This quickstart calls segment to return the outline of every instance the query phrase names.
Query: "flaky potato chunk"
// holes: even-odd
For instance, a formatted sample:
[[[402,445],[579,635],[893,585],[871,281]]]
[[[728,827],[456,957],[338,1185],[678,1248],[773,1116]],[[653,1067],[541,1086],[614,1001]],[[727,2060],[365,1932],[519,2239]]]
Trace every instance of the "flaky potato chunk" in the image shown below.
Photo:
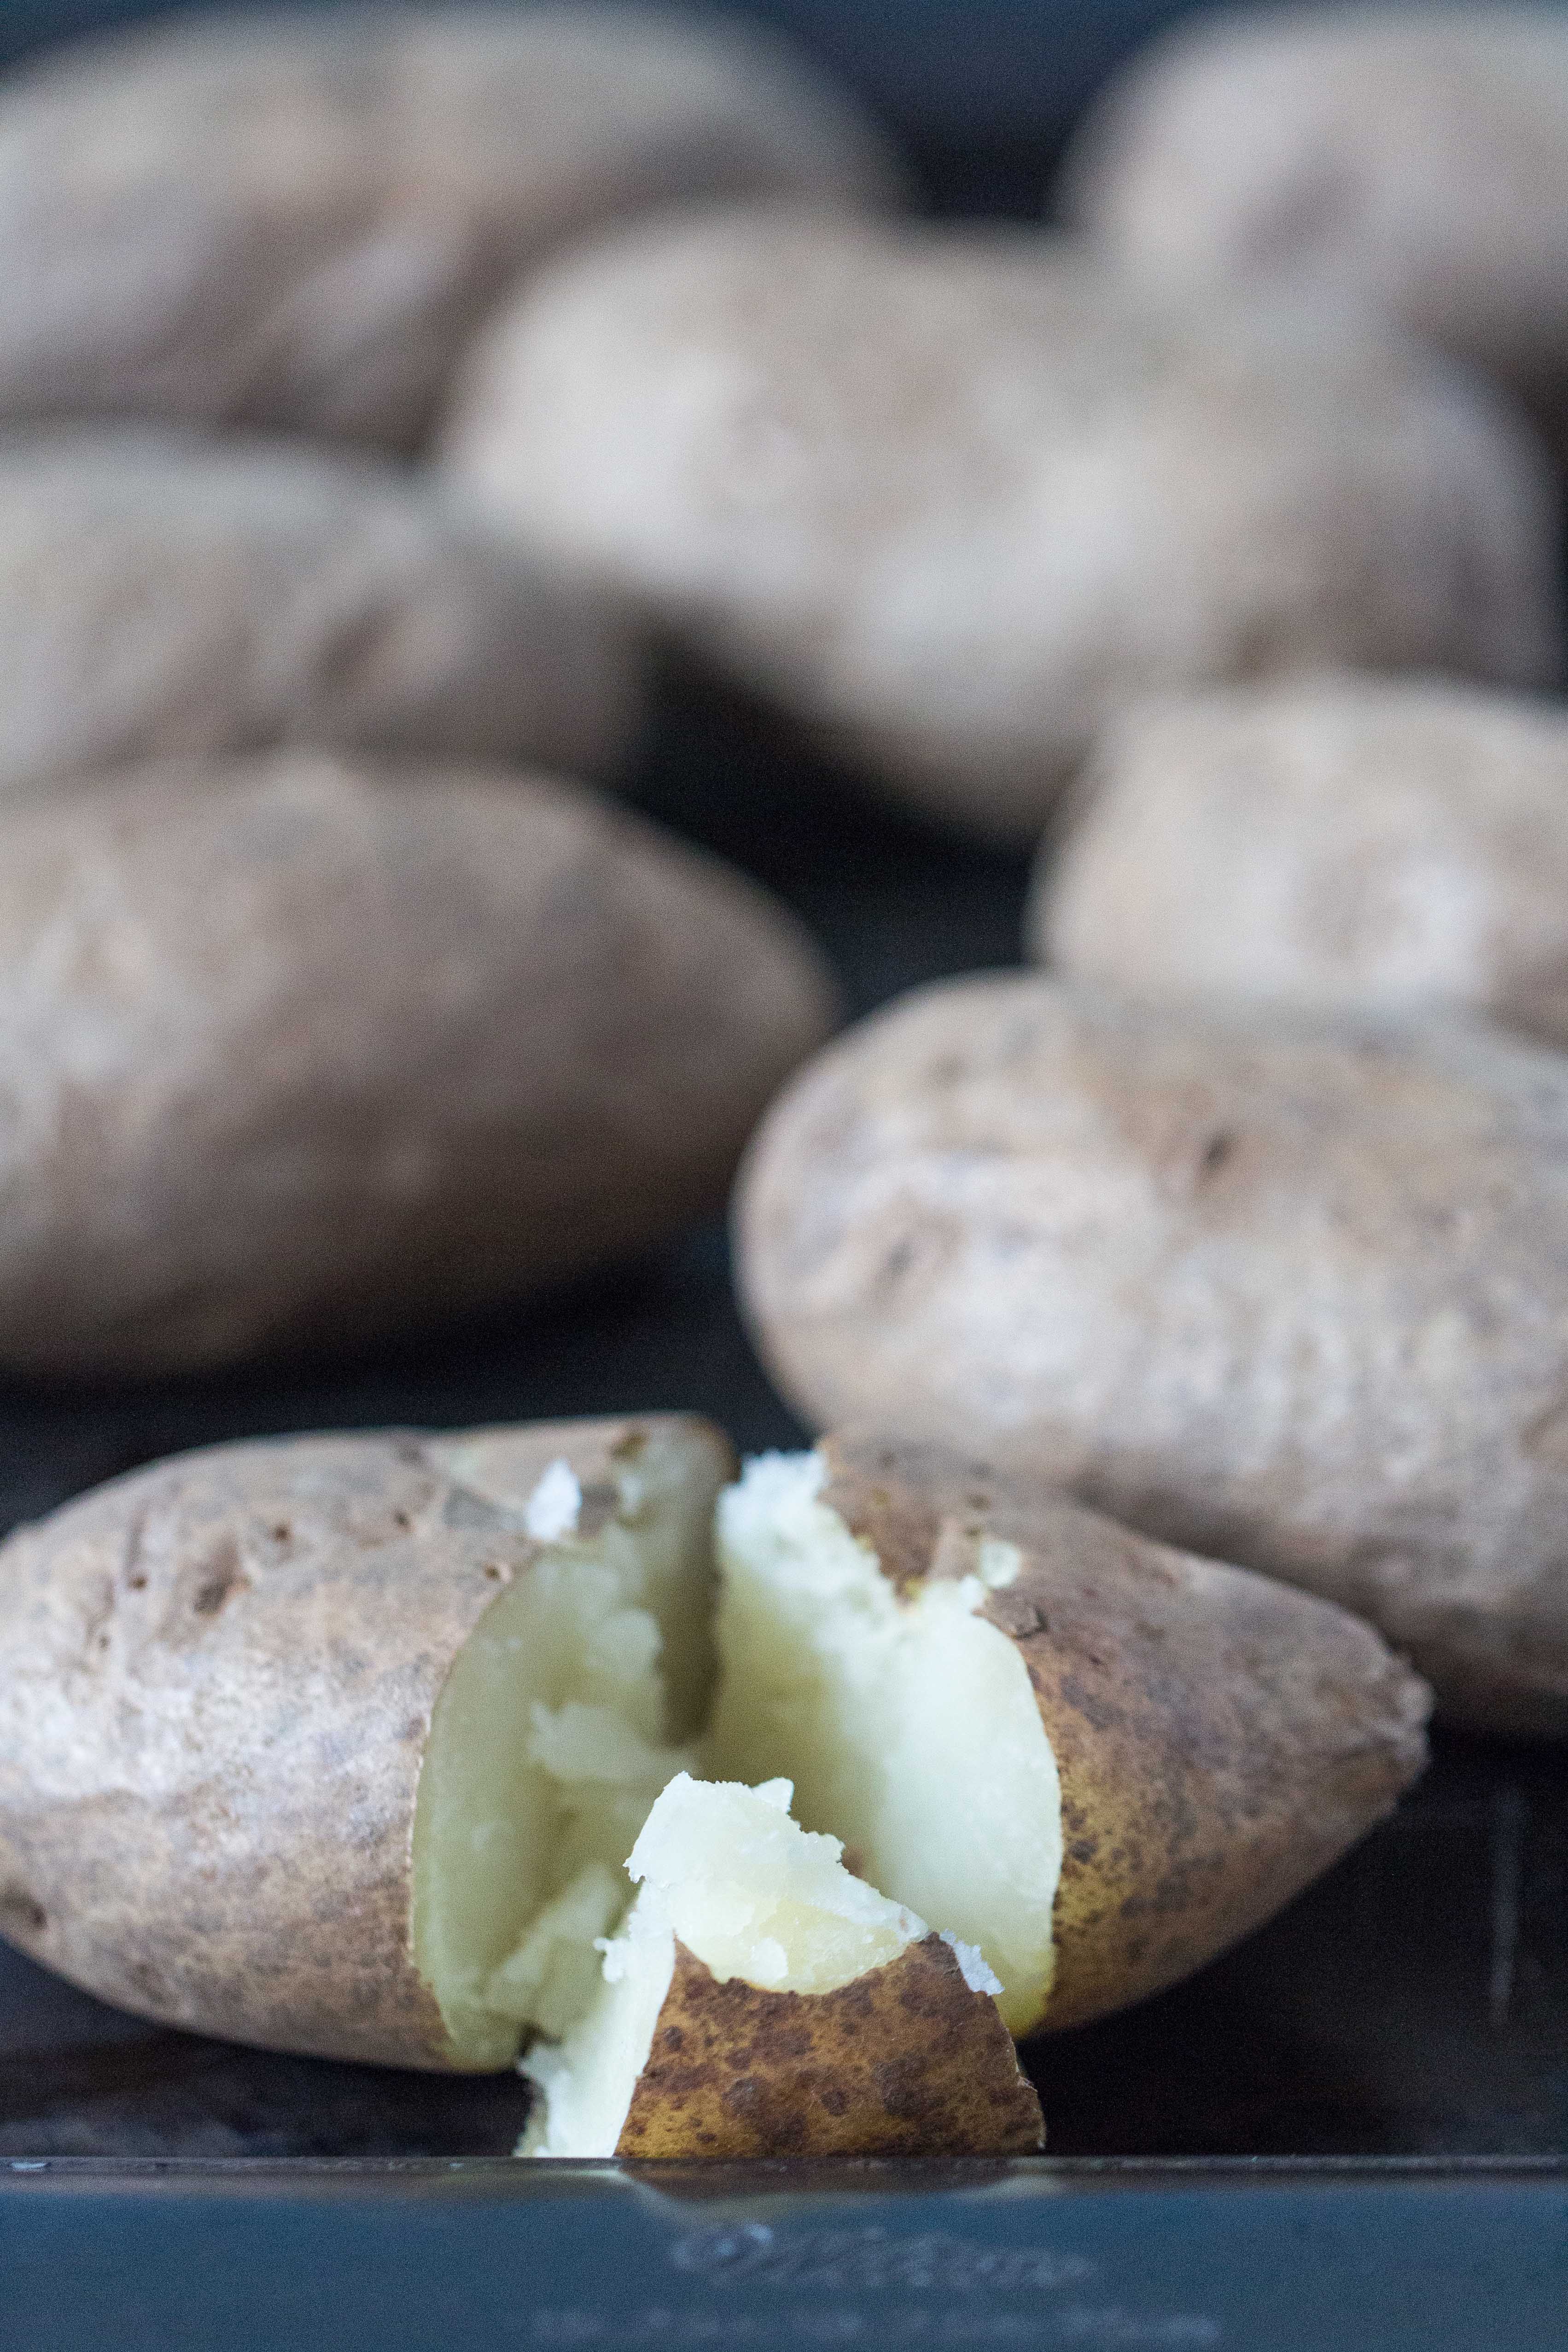
[[[1027,2153],[1045,2141],[1037,2097],[1020,2071],[993,1998],[999,1984],[978,1953],[884,1896],[844,1867],[837,1839],[806,1833],[789,1817],[790,1782],[776,1779],[758,1788],[700,1782],[679,1774],[656,1801],[626,1866],[643,1888],[621,1934],[605,1947],[604,1981],[596,2001],[562,2046],[537,2045],[523,2068],[542,2095],[519,2153],[542,2157],[735,2157],[785,2154]]]

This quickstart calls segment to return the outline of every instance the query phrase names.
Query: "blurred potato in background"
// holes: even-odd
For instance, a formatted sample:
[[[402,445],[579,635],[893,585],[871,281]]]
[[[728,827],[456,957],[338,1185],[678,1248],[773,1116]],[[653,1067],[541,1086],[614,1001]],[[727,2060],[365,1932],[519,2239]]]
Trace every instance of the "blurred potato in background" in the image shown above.
[[[546,572],[482,520],[463,512],[426,480],[356,453],[154,427],[65,426],[0,433],[0,788],[146,756],[246,751],[282,742],[524,758],[593,774],[616,765],[640,715],[641,664],[629,626],[594,593]]]
[[[616,215],[684,199],[775,191],[847,205],[884,201],[899,184],[888,150],[851,103],[759,27],[634,6],[348,6],[310,13],[257,11],[155,25],[48,55],[8,78],[0,95],[0,416],[124,414],[306,431],[410,448],[419,441],[462,339],[503,286],[556,244]]]
[[[500,1301],[645,1246],[719,1207],[746,1134],[777,1085],[832,1025],[834,992],[823,961],[798,925],[757,886],[582,790],[529,774],[386,765],[292,751],[230,762],[172,762],[88,779],[5,808],[0,872],[0,1366],[34,1372],[132,1375],[213,1365],[283,1344],[356,1342],[429,1316]]]
[[[1105,717],[1141,691],[1320,666],[1444,667],[1521,684],[1552,679],[1562,666],[1554,508],[1542,457],[1505,404],[1398,331],[1322,304],[1257,306],[1151,295],[1064,239],[1028,233],[868,224],[773,208],[632,228],[545,269],[482,331],[462,373],[441,446],[448,475],[563,570],[625,594],[674,636],[852,758],[901,801],[999,839],[1028,838]]]
[[[1568,713],[1559,707],[1438,680],[1328,679],[1222,691],[1126,713],[1100,742],[1037,865],[1027,926],[1033,952],[1066,974],[1144,997],[1230,996],[1325,1010],[1472,1009],[1562,1045],[1568,1043]]]
[[[1268,288],[1290,279],[1330,284],[1384,310],[1449,351],[1476,362],[1528,399],[1568,452],[1568,18],[1559,7],[1450,5],[1237,10],[1199,15],[1135,57],[1102,94],[1076,135],[1061,184],[1064,213],[1105,249],[1168,286]]]

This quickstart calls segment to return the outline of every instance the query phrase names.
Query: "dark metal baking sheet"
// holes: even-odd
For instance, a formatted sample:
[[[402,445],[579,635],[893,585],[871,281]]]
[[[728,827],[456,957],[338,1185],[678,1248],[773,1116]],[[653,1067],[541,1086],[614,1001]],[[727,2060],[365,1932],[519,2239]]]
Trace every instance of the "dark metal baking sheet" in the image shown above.
[[[1559,2352],[1568,2329],[1568,2169],[1517,2164],[1455,2168],[1064,2167],[1037,2160],[1004,2165],[513,2166],[108,2168],[59,2165],[0,2170],[0,2343],[32,2352]]]

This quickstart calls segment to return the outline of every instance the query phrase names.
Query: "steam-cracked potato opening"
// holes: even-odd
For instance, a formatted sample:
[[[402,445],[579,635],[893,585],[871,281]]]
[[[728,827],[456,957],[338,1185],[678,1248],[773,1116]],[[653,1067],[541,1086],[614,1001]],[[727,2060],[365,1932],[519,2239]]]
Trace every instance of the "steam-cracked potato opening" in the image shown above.
[[[922,1582],[909,1600],[900,1596],[870,1549],[819,1496],[827,1472],[821,1454],[762,1456],[721,1497],[718,1513],[720,1691],[702,1762],[712,1777],[754,1783],[783,1776],[793,1780],[800,1821],[844,1840],[868,1877],[891,1896],[980,1949],[1002,1985],[997,2005],[1014,2034],[1030,2032],[1044,2011],[1052,1975],[1052,1913],[1062,1862],[1061,1799],[1057,1763],[1022,1657],[1007,1636],[975,1613],[984,1596],[1016,1574],[1019,1555],[1007,1544],[979,1538],[964,1576]]]
[[[486,1441],[453,1447],[450,1467],[467,1489],[521,1513],[526,1530],[545,1547],[503,1590],[457,1656],[437,1705],[418,1787],[413,1841],[415,1963],[436,1996],[459,2064],[480,2071],[508,2065],[529,2028],[559,2037],[593,1998],[600,1977],[595,1940],[615,1927],[632,1895],[624,1866],[655,1797],[686,1761],[711,1695],[712,1507],[730,1465],[711,1436],[689,1427],[649,1433],[615,1461],[612,1490],[582,1492],[564,1461],[553,1465],[525,1497],[508,1491],[504,1458],[484,1459]]]

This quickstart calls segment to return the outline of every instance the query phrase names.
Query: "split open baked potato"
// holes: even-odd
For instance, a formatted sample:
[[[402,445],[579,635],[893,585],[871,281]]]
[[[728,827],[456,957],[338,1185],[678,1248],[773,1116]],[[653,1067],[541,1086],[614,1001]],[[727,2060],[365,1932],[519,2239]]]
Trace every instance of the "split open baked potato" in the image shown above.
[[[532,2032],[565,2049],[530,2060],[537,2080],[593,2082],[586,2139],[694,2152],[639,2079],[672,2000],[723,2056],[784,2022],[845,2021],[864,2002],[865,2063],[907,2082],[929,2015],[970,2048],[1001,2145],[1016,2146],[1020,2116],[988,2015],[1019,2036],[1102,2014],[1191,1970],[1267,1916],[1375,1822],[1421,1767],[1426,1690],[1365,1624],[1284,1585],[1170,1550],[1046,1493],[949,1457],[854,1437],[756,1463],[737,1486],[726,1441],[704,1423],[658,1416],[447,1435],[317,1436],[217,1448],[153,1466],[80,1498],[0,1548],[0,1924],[12,1941],[96,1994],[171,2023],[287,2049],[435,2069],[501,2068]],[[659,1792],[692,1771],[731,1782],[794,1780],[800,1822],[847,1843],[858,1877],[771,1812],[645,1830]],[[773,2089],[731,2107],[717,2145],[737,2153],[766,2144],[775,2109],[791,2147],[846,2147],[829,2103],[813,2122]],[[877,2124],[870,2076],[853,2125],[867,2147],[974,2146],[973,2131],[916,2068],[912,2132]],[[631,1901],[626,1861],[650,1882],[605,1984],[596,1955]],[[551,2128],[577,2145],[574,2089]]]

